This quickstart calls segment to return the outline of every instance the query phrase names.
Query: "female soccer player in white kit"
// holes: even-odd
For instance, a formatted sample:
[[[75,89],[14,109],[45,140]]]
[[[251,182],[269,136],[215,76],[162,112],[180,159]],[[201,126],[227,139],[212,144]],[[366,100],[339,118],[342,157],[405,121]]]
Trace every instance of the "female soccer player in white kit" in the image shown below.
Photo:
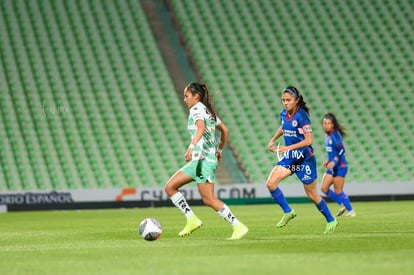
[[[224,124],[217,116],[211,104],[208,90],[206,85],[198,83],[192,83],[184,88],[184,102],[189,107],[188,130],[191,136],[191,142],[185,154],[185,159],[188,163],[174,174],[168,181],[165,187],[165,191],[170,198],[174,205],[180,209],[187,219],[187,223],[184,228],[178,235],[182,237],[190,234],[195,230],[201,227],[202,221],[196,216],[184,197],[179,188],[193,181],[197,182],[196,183],[204,204],[214,209],[223,218],[233,226],[233,235],[228,239],[233,240],[241,238],[248,233],[248,228],[236,218],[227,205],[217,198],[214,193],[215,172],[218,164],[218,160],[221,160],[221,152],[227,140],[228,134],[228,129]],[[216,128],[221,132],[220,141],[217,148],[215,133]]]

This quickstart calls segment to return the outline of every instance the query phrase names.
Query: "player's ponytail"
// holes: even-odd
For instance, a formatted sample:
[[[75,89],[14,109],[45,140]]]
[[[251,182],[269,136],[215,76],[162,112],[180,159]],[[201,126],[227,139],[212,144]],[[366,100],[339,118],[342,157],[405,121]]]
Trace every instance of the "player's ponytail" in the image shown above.
[[[296,87],[290,86],[286,88],[285,88],[283,92],[284,93],[286,92],[292,94],[295,98],[299,100],[298,102],[298,106],[303,109],[305,110],[305,112],[309,114],[310,113],[310,109],[309,108],[304,100],[303,96],[302,95],[299,90]]]
[[[334,114],[330,112],[327,112],[323,117],[323,119],[327,119],[331,120],[334,125],[334,128],[338,130],[343,138],[347,137],[346,136],[346,130],[339,122]]]
[[[199,94],[200,98],[200,101],[206,106],[214,120],[216,120],[216,113],[211,101],[212,101],[212,99],[209,94],[208,88],[205,84],[195,83],[190,83],[187,87],[191,92],[193,94]]]

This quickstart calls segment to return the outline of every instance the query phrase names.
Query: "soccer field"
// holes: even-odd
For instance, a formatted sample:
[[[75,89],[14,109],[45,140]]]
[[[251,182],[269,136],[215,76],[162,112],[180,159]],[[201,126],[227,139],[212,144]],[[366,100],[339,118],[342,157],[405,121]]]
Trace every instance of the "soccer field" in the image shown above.
[[[275,224],[281,216],[281,210],[275,205],[230,206],[234,213],[249,227],[250,231],[244,239],[236,241],[225,240],[232,234],[230,226],[208,207],[192,207],[203,222],[203,227],[186,238],[179,238],[177,234],[185,224],[184,218],[179,210],[173,207],[159,208],[65,211],[13,212],[0,214],[0,274],[227,274],[412,274],[414,267],[414,203],[410,201],[393,202],[353,202],[358,215],[354,218],[341,217],[339,226],[334,234],[324,235],[325,221],[312,204],[291,204],[299,215],[284,228],[276,228]],[[139,235],[137,229],[140,221],[146,217],[154,217],[161,222],[164,230],[161,238],[153,242],[144,241]],[[336,212],[338,205],[330,204],[332,212]]]

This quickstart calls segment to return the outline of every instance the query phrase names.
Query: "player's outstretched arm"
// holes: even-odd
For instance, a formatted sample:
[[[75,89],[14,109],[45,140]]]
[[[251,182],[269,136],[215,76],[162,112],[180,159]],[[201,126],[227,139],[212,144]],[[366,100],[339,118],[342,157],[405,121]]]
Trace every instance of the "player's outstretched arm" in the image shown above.
[[[272,151],[270,152],[275,152],[276,148],[274,145],[275,141],[280,137],[283,135],[283,131],[281,127],[280,126],[274,135],[270,140],[267,147],[268,147],[268,150]]]

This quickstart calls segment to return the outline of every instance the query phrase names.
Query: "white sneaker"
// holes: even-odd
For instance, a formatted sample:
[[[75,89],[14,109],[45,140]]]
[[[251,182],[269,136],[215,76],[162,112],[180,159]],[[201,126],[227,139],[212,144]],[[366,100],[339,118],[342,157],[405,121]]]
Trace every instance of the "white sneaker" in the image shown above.
[[[353,210],[349,211],[346,215],[346,217],[356,217],[356,212]]]
[[[341,205],[341,206],[337,213],[336,212],[336,217],[339,217],[343,215],[346,211],[346,210],[345,206]]]

